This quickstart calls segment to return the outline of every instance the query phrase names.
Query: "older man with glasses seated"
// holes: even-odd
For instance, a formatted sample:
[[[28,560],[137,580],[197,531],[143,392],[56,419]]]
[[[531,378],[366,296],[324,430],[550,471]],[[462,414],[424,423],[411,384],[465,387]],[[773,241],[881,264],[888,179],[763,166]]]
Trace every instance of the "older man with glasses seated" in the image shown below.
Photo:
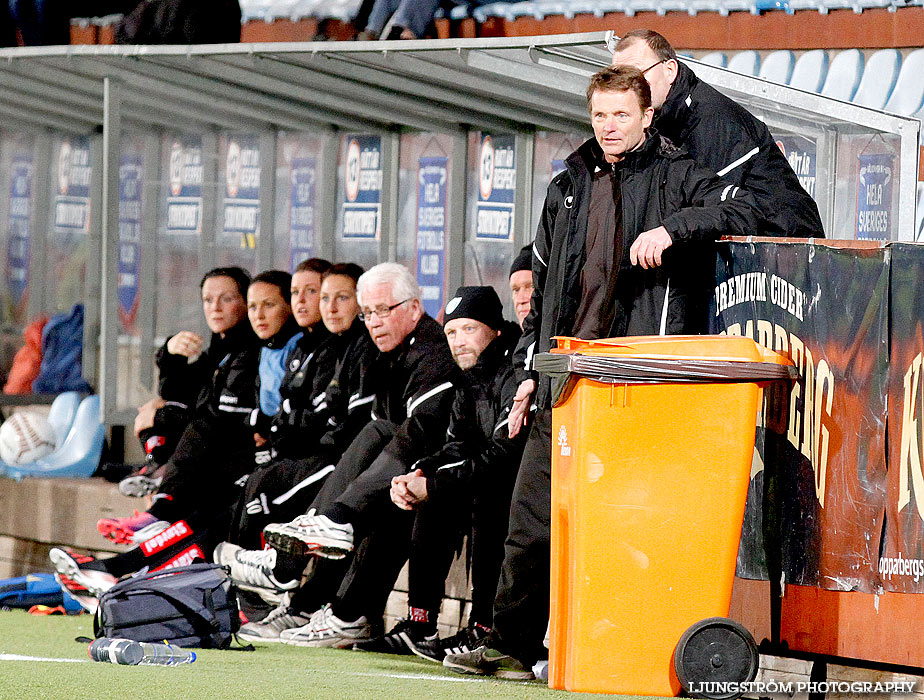
[[[381,263],[363,274],[356,285],[361,317],[378,352],[363,375],[361,395],[372,396],[371,419],[342,455],[307,513],[290,522],[267,526],[263,534],[278,554],[274,574],[303,569],[307,558],[348,538],[352,550],[353,531],[350,522],[380,491],[390,514],[395,510],[387,497],[392,477],[406,473],[417,460],[435,451],[445,439],[456,384],[461,373],[452,356],[440,324],[424,312],[416,279],[408,269],[397,263]],[[240,634],[243,639],[262,641],[286,641],[285,632],[308,625],[310,614],[335,597],[352,561],[337,549],[339,559],[320,559],[288,603],[280,606],[262,621],[244,625]],[[365,557],[381,557],[382,580],[388,583],[364,597],[364,607],[348,620],[333,619],[329,622],[344,633],[337,641],[369,639],[375,631],[367,620],[380,617],[393,581],[406,558],[397,548],[379,545],[360,545]],[[414,516],[410,513],[399,513],[369,534],[368,539],[408,543]],[[332,646],[331,640],[321,640],[323,646]]]

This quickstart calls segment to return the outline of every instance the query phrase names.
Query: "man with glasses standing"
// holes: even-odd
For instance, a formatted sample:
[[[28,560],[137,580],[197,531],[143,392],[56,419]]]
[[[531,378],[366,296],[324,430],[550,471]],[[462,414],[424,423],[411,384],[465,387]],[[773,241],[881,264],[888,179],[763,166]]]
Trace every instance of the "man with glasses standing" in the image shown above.
[[[765,124],[740,105],[699,79],[688,66],[680,63],[673,48],[666,38],[654,31],[641,29],[626,33],[614,46],[612,64],[633,66],[641,71],[649,84],[655,113],[653,127],[676,146],[684,147],[699,165],[711,170],[728,183],[745,188],[752,194],[759,207],[760,229],[752,232],[756,235],[800,237],[825,237],[816,203],[804,189]]]
[[[379,484],[387,495],[392,477],[404,474],[419,459],[436,451],[443,443],[460,370],[454,360],[440,324],[424,312],[415,278],[407,268],[397,263],[381,263],[363,274],[356,285],[361,317],[379,353],[362,376],[360,396],[375,396],[371,404],[371,420],[346,449],[307,513],[288,523],[273,524],[263,530],[267,542],[277,550],[279,567],[290,568],[293,560],[303,563],[309,555],[327,552],[346,539],[352,550],[353,530],[351,523],[376,495]],[[364,610],[337,619],[326,607],[327,625],[339,633],[338,641],[359,641],[370,638],[374,631],[364,611],[384,607],[391,585],[404,561],[397,546],[383,546],[383,542],[408,542],[414,515],[397,510],[387,502],[390,516],[359,547],[358,555],[369,565],[369,557],[381,557],[382,578],[388,585],[364,602]],[[307,625],[310,614],[335,597],[347,571],[348,560],[340,559],[319,560],[304,584],[293,595],[290,602],[277,608],[262,622],[245,625],[241,630],[242,639],[262,641],[281,641],[280,633]]]

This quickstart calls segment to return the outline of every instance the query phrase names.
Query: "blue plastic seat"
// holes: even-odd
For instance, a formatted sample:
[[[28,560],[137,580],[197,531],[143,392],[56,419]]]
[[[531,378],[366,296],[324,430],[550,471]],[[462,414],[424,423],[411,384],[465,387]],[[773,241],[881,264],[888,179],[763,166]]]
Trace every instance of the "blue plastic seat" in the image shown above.
[[[828,74],[821,92],[823,96],[850,102],[857,91],[863,73],[865,60],[864,54],[859,49],[850,49],[839,52],[830,63]]]
[[[750,50],[742,51],[735,54],[729,59],[727,67],[730,70],[744,75],[753,76],[757,74],[760,66],[760,57],[757,51]]]
[[[47,419],[54,432],[56,445],[62,445],[74,421],[81,400],[79,392],[64,392],[56,397],[50,407]]]
[[[50,455],[28,465],[11,465],[0,462],[0,474],[16,480],[31,477],[41,478],[54,477],[90,477],[98,466],[101,458],[104,439],[104,427],[101,419],[99,395],[92,395],[83,399],[77,409],[72,423],[64,439]]]
[[[758,13],[766,11],[781,10],[789,14],[793,14],[793,11],[788,0],[755,0],[755,8]]]
[[[779,50],[772,52],[766,56],[762,62],[758,76],[763,79],[775,82],[780,84],[787,85],[792,75],[795,62],[795,58],[793,52],[789,50]]]
[[[904,58],[899,76],[889,99],[884,107],[885,111],[907,116],[915,115],[924,105],[924,49],[918,49],[911,52]]]
[[[882,49],[873,53],[866,62],[866,67],[856,92],[852,100],[854,104],[879,110],[883,109],[891,94],[898,78],[902,61],[901,55],[897,49]]]
[[[726,54],[720,51],[716,51],[707,54],[700,58],[699,61],[705,64],[725,68],[728,62]]]
[[[821,90],[828,72],[829,60],[827,51],[818,49],[805,52],[796,62],[789,83],[790,87],[817,93]]]

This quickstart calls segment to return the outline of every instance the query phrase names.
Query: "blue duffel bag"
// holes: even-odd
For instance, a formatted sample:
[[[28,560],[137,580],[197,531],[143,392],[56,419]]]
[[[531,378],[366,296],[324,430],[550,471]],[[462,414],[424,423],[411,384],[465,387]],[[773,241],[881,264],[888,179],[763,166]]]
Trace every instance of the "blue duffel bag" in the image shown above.
[[[95,637],[120,638],[143,642],[167,642],[183,647],[208,648],[227,648],[241,624],[235,589],[225,568],[216,564],[200,563],[135,576],[119,582],[101,596],[94,624]]]

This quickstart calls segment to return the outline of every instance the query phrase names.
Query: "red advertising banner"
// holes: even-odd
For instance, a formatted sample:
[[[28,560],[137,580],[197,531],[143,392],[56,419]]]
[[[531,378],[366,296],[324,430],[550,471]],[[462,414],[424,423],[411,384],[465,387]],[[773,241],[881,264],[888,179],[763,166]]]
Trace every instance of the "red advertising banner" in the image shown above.
[[[750,491],[738,562],[738,575],[830,589],[872,592],[879,591],[878,562],[886,499],[886,416],[888,380],[889,265],[887,249],[877,244],[855,243],[849,246],[765,240],[759,243],[721,242],[712,309],[711,332],[744,335],[793,359],[801,378],[788,390],[771,390],[758,421],[758,443],[751,472]]]

